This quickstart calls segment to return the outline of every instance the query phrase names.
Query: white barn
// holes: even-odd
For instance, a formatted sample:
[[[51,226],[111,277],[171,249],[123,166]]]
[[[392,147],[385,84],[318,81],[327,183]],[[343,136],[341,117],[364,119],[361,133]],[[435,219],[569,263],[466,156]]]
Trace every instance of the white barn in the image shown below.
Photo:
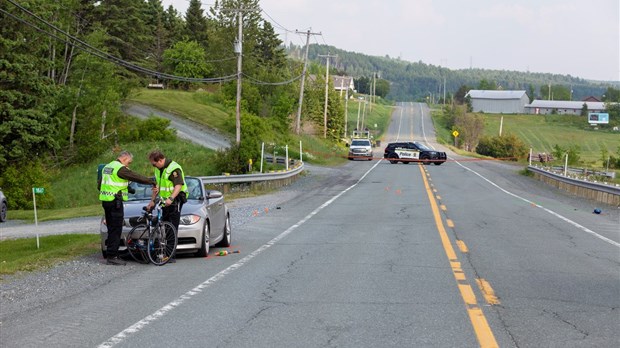
[[[551,114],[555,112],[557,114],[565,114],[580,115],[584,104],[586,104],[589,112],[600,112],[605,110],[605,102],[575,101],[534,100],[531,104],[526,106],[526,108],[530,114]]]
[[[470,97],[472,108],[474,112],[509,114],[520,114],[525,113],[525,106],[529,104],[529,98],[525,90],[471,90],[465,95]]]

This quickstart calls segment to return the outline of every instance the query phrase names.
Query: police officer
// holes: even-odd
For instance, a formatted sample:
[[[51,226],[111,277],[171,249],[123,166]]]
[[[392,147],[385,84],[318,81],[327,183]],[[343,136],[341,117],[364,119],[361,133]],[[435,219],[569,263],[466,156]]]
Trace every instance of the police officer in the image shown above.
[[[153,208],[155,199],[158,193],[164,201],[165,206],[162,210],[162,221],[167,221],[173,224],[178,234],[182,206],[187,200],[188,190],[184,178],[184,172],[180,165],[176,162],[165,158],[164,154],[158,150],[154,150],[149,155],[149,160],[154,167],[154,173],[157,184],[157,189],[153,190],[153,194],[152,199],[147,206],[149,210]],[[176,250],[175,250],[169,262],[176,262],[175,258]]]
[[[145,177],[130,170],[127,166],[132,163],[133,155],[127,151],[122,151],[115,160],[106,165],[102,170],[101,180],[98,184],[100,192],[99,200],[100,198],[104,210],[108,233],[107,246],[107,264],[114,265],[125,265],[126,263],[119,258],[118,252],[124,217],[123,201],[126,201],[128,197],[128,185],[130,181],[146,184],[156,185],[155,180]]]

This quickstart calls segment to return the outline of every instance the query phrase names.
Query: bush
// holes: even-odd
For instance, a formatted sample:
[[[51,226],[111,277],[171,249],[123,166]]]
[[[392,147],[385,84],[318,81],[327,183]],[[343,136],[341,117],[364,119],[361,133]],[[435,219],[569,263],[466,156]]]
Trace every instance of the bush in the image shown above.
[[[32,187],[42,187],[46,190],[44,194],[37,194],[36,199],[38,208],[49,208],[53,206],[54,198],[49,189],[50,185],[49,171],[45,170],[40,162],[36,161],[5,167],[0,178],[0,184],[4,193],[7,198],[9,209],[33,209],[33,204]]]
[[[511,134],[504,135],[506,136],[483,137],[480,141],[476,149],[476,152],[482,155],[493,157],[495,158],[508,159],[515,161],[526,156],[527,152],[527,149],[524,143],[517,137]]]

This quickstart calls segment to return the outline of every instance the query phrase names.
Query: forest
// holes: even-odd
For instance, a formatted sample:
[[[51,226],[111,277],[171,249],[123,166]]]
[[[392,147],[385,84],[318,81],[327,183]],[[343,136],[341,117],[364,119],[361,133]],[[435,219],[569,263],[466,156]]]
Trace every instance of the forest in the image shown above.
[[[150,85],[161,85],[165,88],[192,91],[202,90],[212,94],[209,100],[222,106],[230,115],[230,134],[235,132],[237,81],[241,81],[240,121],[244,135],[230,150],[224,164],[258,156],[258,136],[264,138],[299,133],[299,123],[323,124],[323,111],[325,60],[319,55],[338,54],[328,73],[353,76],[358,94],[373,93],[386,100],[440,102],[443,89],[451,99],[464,86],[479,86],[483,80],[492,88],[519,89],[543,93],[548,85],[570,87],[574,99],[589,96],[601,96],[612,83],[591,81],[569,76],[475,69],[453,70],[420,62],[412,63],[389,57],[374,57],[317,44],[308,45],[308,76],[303,94],[301,120],[296,120],[305,47],[283,45],[272,24],[264,18],[258,0],[217,0],[206,9],[199,0],[190,0],[186,13],[180,13],[172,7],[164,8],[160,0],[3,0],[0,4],[0,169],[0,185],[19,185],[45,178],[50,169],[86,163],[119,144],[147,138],[155,140],[173,137],[166,129],[167,123],[156,120],[142,121],[124,116],[121,106],[135,90]],[[329,97],[327,142],[338,143],[344,127],[344,104],[331,85]]]

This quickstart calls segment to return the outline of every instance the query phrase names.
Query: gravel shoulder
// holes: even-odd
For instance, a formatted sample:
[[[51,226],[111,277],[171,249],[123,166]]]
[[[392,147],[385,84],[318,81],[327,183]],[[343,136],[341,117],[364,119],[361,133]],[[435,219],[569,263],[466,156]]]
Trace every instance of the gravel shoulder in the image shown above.
[[[131,262],[123,267],[114,267],[105,264],[100,252],[71,261],[62,262],[52,268],[41,271],[6,276],[0,279],[0,330],[3,322],[15,315],[33,310],[81,293],[87,292],[140,270],[142,266]],[[297,181],[290,185],[268,194],[254,197],[240,199],[227,203],[231,211],[231,223],[233,230],[250,222],[254,211],[267,208],[276,209],[281,205],[303,194],[328,185],[328,181],[340,176],[344,169],[307,166],[307,170]],[[100,217],[93,217],[41,223],[38,227],[39,235],[47,235],[65,233],[99,233],[98,229]],[[16,238],[36,235],[34,224],[25,224],[13,221],[9,224],[0,225],[0,236]]]

